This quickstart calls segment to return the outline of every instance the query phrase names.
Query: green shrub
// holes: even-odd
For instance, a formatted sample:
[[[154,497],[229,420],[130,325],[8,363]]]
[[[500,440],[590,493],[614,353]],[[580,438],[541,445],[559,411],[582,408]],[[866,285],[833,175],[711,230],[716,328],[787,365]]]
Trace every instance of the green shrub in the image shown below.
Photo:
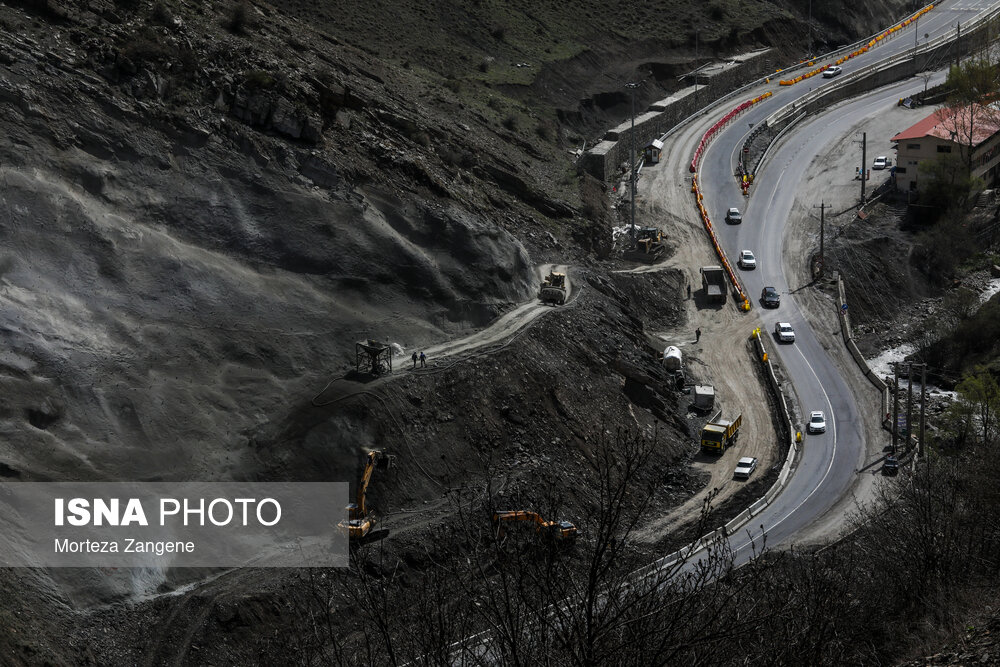
[[[155,2],[150,15],[150,22],[157,25],[169,26],[174,24],[174,19],[173,15],[167,6],[162,2]]]
[[[251,15],[249,6],[244,2],[240,2],[232,6],[226,25],[229,30],[234,34],[241,35],[251,28]]]
[[[545,141],[554,141],[558,135],[558,127],[550,118],[543,118],[538,121],[535,131],[538,137]]]
[[[265,71],[261,70],[253,70],[247,73],[244,81],[247,88],[254,90],[259,89],[268,89],[274,87],[276,80],[272,75]]]

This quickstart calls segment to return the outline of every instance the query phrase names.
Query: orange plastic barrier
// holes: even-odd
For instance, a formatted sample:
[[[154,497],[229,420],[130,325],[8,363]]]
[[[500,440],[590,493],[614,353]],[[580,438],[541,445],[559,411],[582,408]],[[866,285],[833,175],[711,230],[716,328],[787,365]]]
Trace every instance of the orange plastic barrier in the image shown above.
[[[911,23],[917,20],[921,16],[934,9],[934,5],[930,4],[920,10],[910,17],[898,24],[887,29],[869,41],[867,45],[853,51],[846,55],[841,57],[834,61],[834,64],[839,65],[850,59],[865,53],[870,49],[875,47],[880,41],[887,38],[896,32],[906,27]],[[827,68],[827,64],[805,73],[794,78],[785,80],[780,80],[778,84],[784,86],[793,85],[813,76],[820,73]],[[812,65],[812,61],[808,64]]]

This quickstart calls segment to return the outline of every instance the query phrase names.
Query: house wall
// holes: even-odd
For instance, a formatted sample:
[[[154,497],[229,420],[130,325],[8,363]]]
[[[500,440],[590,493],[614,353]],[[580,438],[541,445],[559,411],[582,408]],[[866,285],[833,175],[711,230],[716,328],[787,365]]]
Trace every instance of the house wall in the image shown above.
[[[961,155],[961,146],[956,142],[929,136],[917,139],[897,141],[897,155],[895,163],[897,167],[896,176],[897,187],[903,191],[912,190],[919,191],[921,179],[927,177],[926,166],[922,177],[919,167],[920,163],[936,159],[949,150],[956,155]],[[972,175],[983,179],[988,187],[995,181],[1000,163],[1000,131],[974,149]],[[899,168],[904,168],[906,172],[900,173]]]
[[[958,144],[950,141],[929,136],[916,139],[898,141],[897,145],[896,168],[896,179],[897,187],[903,191],[912,190],[918,190],[921,179],[919,163],[936,159],[944,153],[939,151],[939,147],[957,154],[959,150]],[[905,173],[900,173],[900,168],[905,169]]]

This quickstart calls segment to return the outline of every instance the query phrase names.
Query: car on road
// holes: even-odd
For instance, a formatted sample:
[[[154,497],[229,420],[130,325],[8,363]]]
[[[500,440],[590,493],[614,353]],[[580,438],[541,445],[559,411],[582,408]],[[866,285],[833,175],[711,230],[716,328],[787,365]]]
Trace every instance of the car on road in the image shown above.
[[[884,156],[879,156],[874,159],[872,170],[882,170],[887,168],[890,164],[888,158]]]
[[[884,476],[893,476],[899,473],[899,465],[897,457],[891,454],[886,456],[881,471]]]
[[[779,341],[780,342],[786,342],[791,343],[795,341],[795,334],[791,325],[786,322],[778,322],[775,326],[775,334]]]
[[[763,288],[761,295],[761,302],[766,307],[772,307],[777,308],[780,304],[780,296],[777,290],[772,286],[767,286]]]
[[[838,66],[829,66],[822,74],[823,78],[832,78],[842,73],[842,68]]]
[[[734,478],[746,479],[749,478],[756,468],[757,464],[757,458],[753,457],[745,457],[740,458],[734,471]]]
[[[734,207],[728,209],[725,218],[725,222],[732,224],[740,224],[742,221],[742,215],[739,209]]]
[[[756,269],[757,263],[754,253],[748,249],[744,249],[740,253],[738,264],[740,268],[747,270]]]
[[[810,419],[807,425],[807,433],[824,433],[826,428],[825,414],[821,411],[812,411],[810,414]]]

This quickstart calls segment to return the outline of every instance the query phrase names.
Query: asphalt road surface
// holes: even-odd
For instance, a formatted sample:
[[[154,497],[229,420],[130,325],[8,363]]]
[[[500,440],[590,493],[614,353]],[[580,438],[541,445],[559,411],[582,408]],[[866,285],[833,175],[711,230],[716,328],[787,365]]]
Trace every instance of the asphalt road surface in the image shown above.
[[[744,199],[733,175],[735,160],[752,125],[816,87],[837,82],[816,77],[785,88],[773,84],[746,93],[748,99],[770,89],[775,94],[721,132],[705,152],[699,175],[705,201],[726,254],[735,260],[740,249],[749,248],[757,254],[759,269],[742,273],[748,295],[759,309],[763,327],[792,383],[802,411],[823,410],[828,423],[826,434],[806,435],[799,460],[783,492],[761,513],[729,540],[739,563],[750,557],[751,538],[759,544],[766,533],[768,547],[786,542],[837,503],[848,492],[865,457],[865,439],[860,412],[854,396],[824,347],[820,344],[795,300],[795,291],[805,286],[791,282],[786,276],[784,241],[787,222],[804,170],[823,147],[854,127],[859,118],[900,95],[899,90],[906,85],[913,88],[913,79],[843,105],[790,131],[757,174],[749,201]],[[922,17],[916,32],[921,42],[956,30],[956,23],[968,23],[977,13],[989,10],[996,2],[964,0],[935,9]],[[844,74],[914,48],[912,25],[894,38],[844,64]],[[763,285],[774,285],[783,296],[778,309],[762,309],[758,299]],[[791,323],[797,335],[794,344],[778,344],[771,334],[778,321]],[[725,225],[725,209],[737,205],[745,213],[742,225]],[[790,261],[805,262],[807,257],[795,257]],[[869,151],[869,162],[876,155]]]

